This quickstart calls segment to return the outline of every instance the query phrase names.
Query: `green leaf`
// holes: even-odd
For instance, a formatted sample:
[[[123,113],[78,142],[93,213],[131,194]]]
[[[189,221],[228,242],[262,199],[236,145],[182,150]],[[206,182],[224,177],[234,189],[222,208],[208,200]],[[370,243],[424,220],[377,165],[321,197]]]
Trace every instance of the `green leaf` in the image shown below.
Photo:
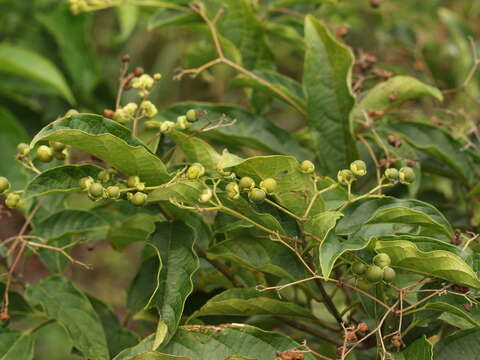
[[[312,217],[309,221],[305,222],[304,227],[305,231],[316,236],[316,240],[323,242],[323,241],[331,230],[336,226],[337,220],[341,218],[344,215],[340,212],[334,211],[324,211],[326,212],[321,212]]]
[[[273,71],[263,70],[256,70],[252,72],[257,78],[246,76],[242,74],[237,76],[230,84],[236,86],[249,87],[261,91],[286,103],[295,106],[299,111],[303,113],[306,107],[306,101],[301,84],[293,79],[279,73]]]
[[[165,164],[142,143],[131,134],[130,130],[112,120],[104,118],[98,115],[88,114],[78,114],[56,120],[45,127],[35,136],[31,143],[32,147],[40,141],[49,140],[58,141],[85,151],[103,160],[111,166],[128,175],[138,175],[142,181],[149,185],[157,185],[169,180],[169,176]]]
[[[310,14],[305,19],[305,37],[306,47],[303,80],[304,89],[307,99],[307,114],[309,126],[314,129],[317,140],[317,155],[327,175],[334,176],[341,168],[347,168],[349,163],[358,158],[353,137],[350,116],[354,103],[351,87],[351,75],[354,58],[351,50],[339,42],[331,35],[326,26],[322,24]]]
[[[75,210],[67,209],[51,215],[37,224],[34,228],[33,234],[49,240],[57,239],[69,234],[78,234],[98,230],[103,228],[107,229],[108,224],[105,220],[91,212],[80,210]]]
[[[129,294],[128,300],[129,308],[136,312],[142,307],[159,309],[160,323],[164,322],[168,327],[164,342],[168,342],[175,332],[181,318],[186,299],[193,290],[192,277],[199,265],[199,260],[193,249],[195,238],[194,233],[190,227],[179,222],[172,223],[157,223],[155,232],[150,237],[139,272],[133,281]],[[151,272],[152,268],[155,272]]]
[[[440,90],[434,87],[427,85],[413,77],[407,76],[395,76],[384,82],[380,83],[371,89],[361,101],[355,109],[352,115],[361,119],[364,118],[363,112],[367,112],[368,110],[387,111],[396,107],[402,104],[407,100],[416,99],[424,97],[432,97],[439,101],[443,101],[443,96]],[[390,95],[395,95],[395,99],[391,100]]]
[[[157,352],[151,351],[150,351],[138,355],[128,359],[131,360],[192,360],[190,359],[182,356],[182,357],[172,355],[162,354]],[[124,358],[120,358],[118,359],[122,359]]]
[[[199,196],[204,187],[199,181],[182,180],[182,181],[155,190],[150,193],[148,198],[148,202],[168,201],[173,198],[179,202],[185,202],[189,204],[197,204]]]
[[[191,316],[194,317],[231,315],[233,316],[274,315],[314,319],[313,315],[306,309],[292,302],[283,301],[278,298],[278,294],[274,291],[260,291],[255,288],[239,288],[228,290],[212,298]]]
[[[29,138],[25,130],[22,126],[8,110],[0,107],[0,176],[4,176],[9,179],[14,189],[23,187],[26,181],[27,177],[21,165],[15,162],[15,157],[18,152],[17,148],[17,144],[21,142],[28,142]]]
[[[480,354],[480,329],[476,328],[457,332],[452,335],[443,338],[434,346],[434,359],[437,360],[466,359],[478,359],[478,355]]]
[[[25,78],[33,80],[46,85],[54,89],[70,103],[75,103],[74,97],[63,76],[51,61],[32,51],[19,46],[6,43],[0,43],[0,72],[16,75]]]
[[[423,336],[415,341],[411,344],[404,350],[400,353],[394,353],[395,359],[400,360],[433,360],[433,345]]]
[[[116,13],[120,29],[120,31],[115,41],[121,42],[125,41],[134,31],[139,19],[140,12],[138,7],[134,5],[122,5],[115,8]]]
[[[165,9],[160,9],[156,12],[149,18],[148,25],[148,29],[151,30],[155,29],[174,25],[177,26],[188,25],[193,23],[197,23],[201,22],[201,18],[196,12],[174,9],[167,9],[163,8]]]
[[[230,324],[232,325],[212,326],[185,326],[179,329],[174,338],[165,346],[159,350],[171,354],[185,356],[197,360],[223,360],[233,355],[250,357],[260,360],[271,360],[275,358],[277,351],[284,351],[298,346],[298,344],[286,336],[271,332],[266,332],[254,327],[242,324]],[[305,360],[314,360],[313,355],[305,352]]]
[[[155,222],[161,219],[157,216],[140,213],[127,218],[123,220],[112,223],[108,231],[107,239],[117,251],[123,251],[124,248],[131,243],[146,240],[155,230]]]
[[[35,336],[27,331],[23,333],[19,331],[1,328],[0,329],[0,360],[29,360],[33,359],[34,354],[34,350]]]
[[[423,274],[428,276],[435,277],[447,280],[457,284],[475,288],[480,288],[480,281],[473,269],[469,266],[458,256],[448,251],[440,250],[425,252],[418,250],[415,244],[409,241],[401,240],[396,241],[379,241],[375,242],[375,251],[379,253],[382,252],[386,253],[392,258],[392,266],[398,268]]]
[[[36,197],[57,193],[67,193],[81,190],[79,189],[79,180],[84,177],[90,176],[95,178],[102,169],[97,166],[87,164],[85,165],[64,165],[46,170],[34,178],[28,183],[22,196],[24,200]]]
[[[108,348],[104,331],[99,318],[87,297],[73,286],[71,282],[59,275],[53,275],[35,284],[27,287],[27,297],[31,303],[40,303],[48,317],[56,320],[68,333],[75,347],[82,352],[84,356],[92,360],[109,360],[109,355]]]
[[[393,124],[389,127],[395,134],[400,136],[406,140],[412,146],[422,151],[445,164],[457,174],[466,182],[471,185],[476,183],[475,172],[477,168],[474,164],[468,152],[463,149],[464,145],[455,139],[449,134],[438,127],[429,124],[409,121],[400,123]]]

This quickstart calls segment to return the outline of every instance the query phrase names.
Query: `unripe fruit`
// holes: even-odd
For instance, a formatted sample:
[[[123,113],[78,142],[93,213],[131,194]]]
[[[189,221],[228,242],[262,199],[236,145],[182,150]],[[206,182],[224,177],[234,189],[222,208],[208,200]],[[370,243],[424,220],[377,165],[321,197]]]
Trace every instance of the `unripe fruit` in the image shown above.
[[[314,172],[315,170],[315,166],[312,162],[308,160],[304,160],[300,165],[300,168],[303,173],[310,174]]]
[[[366,175],[367,171],[365,162],[361,160],[356,160],[350,164],[350,169],[355,176],[362,176]]]
[[[374,264],[380,267],[381,268],[383,268],[390,265],[391,263],[391,259],[388,254],[384,253],[378,253],[373,259]]]
[[[351,184],[355,179],[355,177],[351,170],[345,169],[344,170],[340,170],[337,174],[337,179],[339,183],[344,185]]]
[[[213,193],[211,189],[207,188],[208,189],[204,189],[200,195],[198,201],[202,203],[205,203],[211,200]]]
[[[277,187],[277,183],[275,179],[271,178],[268,178],[260,182],[260,188],[266,192],[268,194],[272,194],[275,190]]]
[[[231,182],[226,185],[225,190],[227,194],[227,195],[230,199],[235,200],[239,198],[240,196],[240,192],[238,184],[235,182]]]
[[[379,267],[375,265],[370,265],[365,272],[365,279],[372,283],[376,283],[382,280],[383,278],[383,270]]]
[[[191,180],[197,179],[205,174],[205,169],[203,165],[199,163],[193,163],[188,169],[186,174],[188,179]]]
[[[254,188],[249,191],[248,196],[249,200],[255,203],[262,203],[266,198],[266,194],[264,190],[258,188]]]
[[[48,146],[44,145],[38,146],[36,154],[39,160],[43,162],[50,162],[53,158],[53,153],[52,149]]]
[[[175,128],[175,123],[171,121],[165,121],[160,124],[160,132],[163,133],[168,133]]]
[[[357,263],[352,264],[351,269],[352,272],[357,275],[361,275],[364,273],[365,273],[367,267],[366,266],[366,265],[360,262],[355,262]]]
[[[178,128],[182,130],[186,129],[190,127],[191,123],[188,121],[186,116],[183,115],[178,117],[177,118],[176,124],[177,128]]]
[[[416,176],[412,168],[408,167],[402,167],[399,171],[399,179],[402,184],[409,184],[415,181]]]
[[[186,119],[187,117],[188,121],[193,122],[197,121],[199,117],[197,111],[194,109],[189,109],[186,114]]]
[[[362,322],[358,324],[357,329],[359,331],[363,333],[367,332],[369,328],[367,323],[363,322]]]
[[[367,291],[373,288],[374,286],[374,284],[364,279],[360,278],[356,280],[356,286],[360,289],[366,291]]]
[[[102,197],[104,193],[104,187],[99,183],[95,182],[91,184],[88,189],[89,194],[93,197],[96,198]]]
[[[107,170],[103,170],[99,172],[97,178],[102,182],[106,182],[110,181],[111,177],[111,175],[109,171]]]
[[[84,177],[79,180],[79,187],[82,189],[80,190],[86,191],[94,181],[92,177],[88,176],[90,177]]]
[[[17,148],[19,152],[20,155],[25,156],[30,152],[30,146],[28,144],[24,143],[19,143],[17,146]]]
[[[244,192],[249,191],[254,188],[255,184],[255,182],[252,178],[248,177],[242,177],[239,182],[239,185],[240,191]]]
[[[52,141],[49,142],[49,143],[52,148],[55,152],[60,152],[66,148],[66,145],[60,142]]]
[[[394,269],[388,266],[383,269],[383,280],[387,282],[389,282],[393,281],[396,276],[396,273]]]
[[[20,197],[18,194],[14,193],[9,193],[6,198],[5,201],[5,205],[10,208],[14,208],[18,206],[20,203]]]
[[[0,193],[2,193],[6,191],[10,188],[10,184],[9,180],[5,177],[1,176],[3,177],[0,177]]]
[[[129,188],[133,188],[140,184],[140,178],[137,176],[129,176],[127,179],[127,185]]]
[[[159,81],[162,77],[163,76],[159,73],[155,73],[153,76],[154,80]]]
[[[148,195],[144,193],[140,192],[136,192],[131,198],[130,200],[133,205],[137,206],[141,206],[145,205],[146,201],[147,201]]]
[[[399,171],[395,168],[387,168],[384,174],[387,179],[392,182],[398,181],[399,177]]]
[[[154,117],[158,112],[157,108],[156,107],[151,101],[145,100],[140,105],[144,115],[150,118]]]
[[[106,190],[109,198],[116,199],[118,199],[120,196],[120,188],[117,186],[109,186]]]

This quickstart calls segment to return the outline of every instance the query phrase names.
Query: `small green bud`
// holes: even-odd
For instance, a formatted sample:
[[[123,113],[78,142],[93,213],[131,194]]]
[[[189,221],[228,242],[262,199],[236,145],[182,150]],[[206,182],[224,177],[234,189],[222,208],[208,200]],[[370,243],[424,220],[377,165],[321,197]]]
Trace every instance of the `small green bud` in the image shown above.
[[[238,184],[235,182],[231,182],[227,184],[225,188],[227,195],[230,199],[235,200],[239,198],[240,196],[240,190]]]
[[[254,188],[249,191],[248,196],[249,200],[255,203],[262,203],[266,198],[266,192],[263,190],[258,188]]]
[[[275,179],[271,178],[268,178],[260,182],[260,188],[266,192],[267,194],[271,194],[275,191],[277,187],[277,183]]]
[[[204,189],[200,195],[198,201],[202,203],[205,203],[211,200],[213,193],[211,189],[209,188],[205,189]]]
[[[389,266],[391,263],[391,259],[389,255],[385,253],[378,253],[373,259],[374,264],[382,268]]]
[[[50,141],[49,144],[52,149],[56,152],[62,152],[66,147],[66,145],[60,142],[52,141]]]
[[[106,190],[109,198],[116,199],[118,199],[119,198],[121,193],[120,192],[120,188],[117,186],[108,186]]]
[[[102,182],[106,182],[110,181],[111,177],[111,175],[109,171],[105,169],[98,173],[98,179]]]
[[[37,148],[37,150],[36,155],[39,160],[43,162],[50,162],[53,158],[53,152],[51,147],[44,145],[42,145]]]
[[[131,102],[129,103],[123,107],[123,110],[127,116],[128,115],[129,117],[133,117],[138,108],[138,105],[135,103]]]
[[[135,188],[141,182],[139,176],[129,176],[127,179],[127,186],[130,188]]]
[[[157,115],[158,111],[156,107],[152,102],[148,100],[144,100],[141,104],[140,107],[142,110],[143,114],[147,117],[151,118]]]
[[[199,117],[198,114],[197,110],[193,109],[189,109],[186,114],[186,117],[189,122],[193,122],[197,121]]]
[[[30,151],[30,146],[28,144],[24,143],[19,143],[17,146],[18,151],[21,156],[27,156]]]
[[[10,184],[9,180],[5,177],[1,176],[0,179],[0,194],[5,192],[10,189]]]
[[[303,173],[310,174],[314,172],[315,170],[315,166],[312,162],[308,160],[304,160],[300,165],[300,168]]]
[[[351,270],[352,272],[357,275],[362,275],[364,272],[365,274],[366,268],[367,268],[365,264],[361,262],[357,262],[353,264],[352,263]]]
[[[100,183],[94,182],[89,186],[88,191],[89,195],[94,198],[98,198],[103,197],[104,193],[104,188],[102,184]]]
[[[138,89],[147,90],[152,88],[154,84],[154,78],[147,74],[144,74],[140,76],[131,80],[131,84],[132,88]]]
[[[190,180],[198,179],[200,177],[204,175],[205,171],[205,169],[202,164],[198,163],[194,163],[188,168],[186,176]]]
[[[15,193],[9,193],[6,198],[5,201],[5,205],[10,208],[14,208],[19,206],[20,205],[20,201],[21,199],[19,195]]]
[[[130,201],[133,205],[137,206],[141,206],[145,205],[148,197],[148,195],[142,192],[137,192],[131,197]]]
[[[249,191],[255,187],[255,181],[250,177],[242,177],[239,182],[239,185],[240,191],[245,192]]]
[[[399,171],[395,168],[387,168],[384,174],[387,179],[392,182],[394,182],[398,181],[399,177]]]
[[[170,121],[165,121],[161,123],[160,128],[160,132],[165,134],[168,133],[175,128],[175,123]]]
[[[188,121],[186,116],[182,115],[182,116],[177,117],[177,120],[176,125],[178,129],[184,130],[191,126],[191,123]]]
[[[416,177],[415,173],[413,169],[409,167],[402,167],[399,171],[399,181],[403,184],[409,184],[415,181]]]
[[[383,269],[383,280],[387,282],[389,282],[393,281],[396,276],[396,273],[394,269],[388,266]]]
[[[351,170],[345,169],[344,170],[340,170],[337,174],[337,179],[339,183],[344,185],[351,184],[355,179],[355,177]]]
[[[159,73],[155,73],[153,76],[153,77],[155,81],[159,81],[162,77],[163,76]]]
[[[81,190],[86,191],[87,191],[90,186],[90,185],[94,183],[94,179],[93,178],[89,176],[90,177],[84,177],[79,180],[79,186]]]
[[[117,121],[117,122],[122,124],[125,123],[130,120],[130,117],[128,113],[122,108],[116,110],[113,116],[113,120]]]
[[[370,265],[366,270],[364,275],[366,280],[372,283],[376,283],[382,280],[383,278],[383,270],[378,266],[374,265]]]
[[[350,169],[352,173],[356,176],[362,176],[366,175],[367,171],[365,162],[361,160],[356,160],[350,164]]]

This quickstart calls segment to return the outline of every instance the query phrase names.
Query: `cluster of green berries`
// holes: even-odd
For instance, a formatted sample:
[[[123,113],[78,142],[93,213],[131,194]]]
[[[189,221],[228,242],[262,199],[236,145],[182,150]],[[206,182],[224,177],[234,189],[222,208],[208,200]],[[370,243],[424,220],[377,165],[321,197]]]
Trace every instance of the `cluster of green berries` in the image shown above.
[[[200,117],[200,111],[193,109],[189,109],[185,115],[181,115],[177,117],[176,122],[169,121],[165,121],[161,122],[160,121],[150,120],[145,122],[145,126],[147,130],[154,130],[159,131],[162,133],[167,133],[174,129],[184,130],[189,128],[193,122],[197,121]]]
[[[11,185],[9,181],[6,177],[0,176],[0,194],[6,194],[5,205],[10,208],[14,208],[19,206],[21,202],[21,198],[20,195],[14,192],[9,192],[11,187]]]
[[[340,184],[344,185],[348,185],[353,183],[359,177],[365,176],[367,174],[367,170],[365,162],[361,160],[354,160],[350,165],[350,169],[344,169],[340,170],[337,174],[337,179]]]
[[[35,158],[42,162],[46,163],[51,162],[55,158],[62,161],[66,159],[68,152],[66,145],[62,143],[54,141],[50,141],[48,145],[41,145],[36,149]],[[22,159],[26,157],[30,154],[31,149],[29,145],[25,143],[21,143],[17,145],[18,153],[17,158]]]
[[[148,196],[145,192],[145,185],[138,176],[129,176],[125,183],[115,183],[117,172],[113,169],[105,169],[100,171],[96,180],[89,176],[81,178],[78,184],[81,190],[87,192],[89,198],[95,201],[106,199],[110,199],[114,200],[122,198],[129,200],[134,206],[145,206]]]
[[[385,178],[390,181],[393,182],[399,182],[403,184],[410,184],[414,182],[416,178],[416,176],[414,170],[410,167],[402,167],[399,171],[395,168],[387,168],[384,173]]]
[[[373,264],[367,265],[361,262],[357,262],[351,265],[351,270],[357,277],[357,285],[360,289],[367,290],[371,289],[375,284],[381,281],[389,282],[393,281],[396,275],[395,270],[390,267],[391,261],[390,257],[384,253],[378,253],[373,259]]]

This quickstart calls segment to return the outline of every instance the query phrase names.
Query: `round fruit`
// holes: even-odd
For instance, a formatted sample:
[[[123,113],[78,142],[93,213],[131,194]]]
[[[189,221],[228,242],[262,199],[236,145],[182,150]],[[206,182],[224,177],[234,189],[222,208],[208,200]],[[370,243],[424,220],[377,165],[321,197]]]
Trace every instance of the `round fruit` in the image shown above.
[[[50,141],[49,143],[52,148],[55,152],[60,152],[65,149],[66,145],[60,142]]]
[[[225,190],[227,194],[227,195],[230,199],[235,200],[239,198],[240,196],[240,192],[238,184],[235,182],[231,182],[226,185]]]
[[[89,194],[93,197],[96,198],[102,197],[104,193],[104,187],[99,183],[95,182],[91,184],[88,189]]]
[[[120,196],[120,188],[117,186],[109,186],[106,190],[109,197],[113,199],[118,199]]]
[[[386,178],[390,181],[394,182],[398,180],[399,178],[399,171],[395,168],[387,168],[384,174]]]
[[[355,176],[363,176],[367,174],[366,166],[365,162],[361,160],[356,160],[350,164],[350,169]]]
[[[416,176],[415,173],[412,168],[408,167],[402,167],[399,171],[399,179],[401,183],[405,184],[409,184],[415,181]]]
[[[355,179],[355,177],[352,171],[348,169],[342,169],[344,170],[340,170],[337,174],[337,179],[339,183],[344,185],[351,184]]]
[[[9,189],[10,187],[10,183],[8,179],[7,178],[2,176],[1,178],[0,176],[0,193],[2,193]]]
[[[140,182],[140,178],[137,176],[129,176],[127,180],[127,185],[129,188],[133,188],[137,186]]]
[[[19,143],[17,146],[17,148],[19,152],[20,155],[24,156],[28,154],[30,150],[30,146],[28,144],[24,143]]]
[[[203,165],[199,163],[194,163],[188,168],[187,173],[187,178],[191,180],[197,179],[203,175],[204,175],[205,171],[205,169]]]
[[[148,195],[144,193],[140,192],[136,192],[131,198],[130,200],[133,205],[137,206],[141,206],[145,205]]]
[[[260,188],[266,192],[268,194],[272,194],[275,190],[277,187],[277,183],[275,179],[271,178],[268,178],[260,182]]]
[[[372,283],[376,283],[382,280],[383,278],[383,270],[378,266],[374,265],[370,265],[367,269],[364,275],[365,275],[365,279]]]
[[[255,203],[259,203],[263,202],[266,198],[266,194],[264,190],[258,188],[254,188],[249,191],[248,196],[249,200]]]
[[[209,188],[205,189],[204,189],[200,195],[198,201],[199,199],[199,202],[205,203],[211,200],[213,193],[211,189]]]
[[[79,187],[82,189],[80,190],[86,191],[94,181],[92,177],[88,176],[90,177],[84,177],[79,180]]]
[[[198,120],[198,114],[196,110],[195,109],[191,109],[187,111],[186,116],[189,122],[194,122]]]
[[[14,208],[18,206],[20,203],[20,197],[18,194],[14,193],[9,193],[6,198],[5,202],[6,206],[10,208]]]
[[[369,328],[367,323],[363,322],[362,322],[358,324],[357,329],[359,331],[363,333],[367,332]]]
[[[97,178],[102,182],[107,182],[111,179],[111,175],[109,171],[107,170],[103,170],[99,172]]]
[[[308,174],[313,173],[315,170],[315,166],[312,162],[308,160],[304,160],[300,165],[301,171]]]
[[[53,158],[53,152],[51,147],[44,145],[42,145],[38,147],[37,150],[36,154],[40,161],[45,162],[50,162]]]
[[[241,191],[245,192],[250,190],[254,188],[255,186],[255,182],[252,178],[248,177],[242,177],[239,182],[239,186],[240,190]]]
[[[396,275],[396,273],[394,269],[388,266],[383,269],[383,280],[387,282],[389,282],[393,281]]]
[[[347,331],[345,335],[346,340],[352,342],[352,341],[356,341],[357,340],[357,336],[355,332],[353,331]]]
[[[366,291],[367,291],[373,288],[374,286],[374,284],[364,279],[360,278],[356,280],[356,286],[360,289]]]
[[[391,264],[391,260],[388,254],[384,253],[378,253],[373,259],[374,264],[382,268],[389,266]]]
[[[357,275],[362,275],[364,272],[365,274],[366,268],[367,268],[365,264],[360,262],[355,262],[357,263],[352,264],[351,269],[352,272]]]

